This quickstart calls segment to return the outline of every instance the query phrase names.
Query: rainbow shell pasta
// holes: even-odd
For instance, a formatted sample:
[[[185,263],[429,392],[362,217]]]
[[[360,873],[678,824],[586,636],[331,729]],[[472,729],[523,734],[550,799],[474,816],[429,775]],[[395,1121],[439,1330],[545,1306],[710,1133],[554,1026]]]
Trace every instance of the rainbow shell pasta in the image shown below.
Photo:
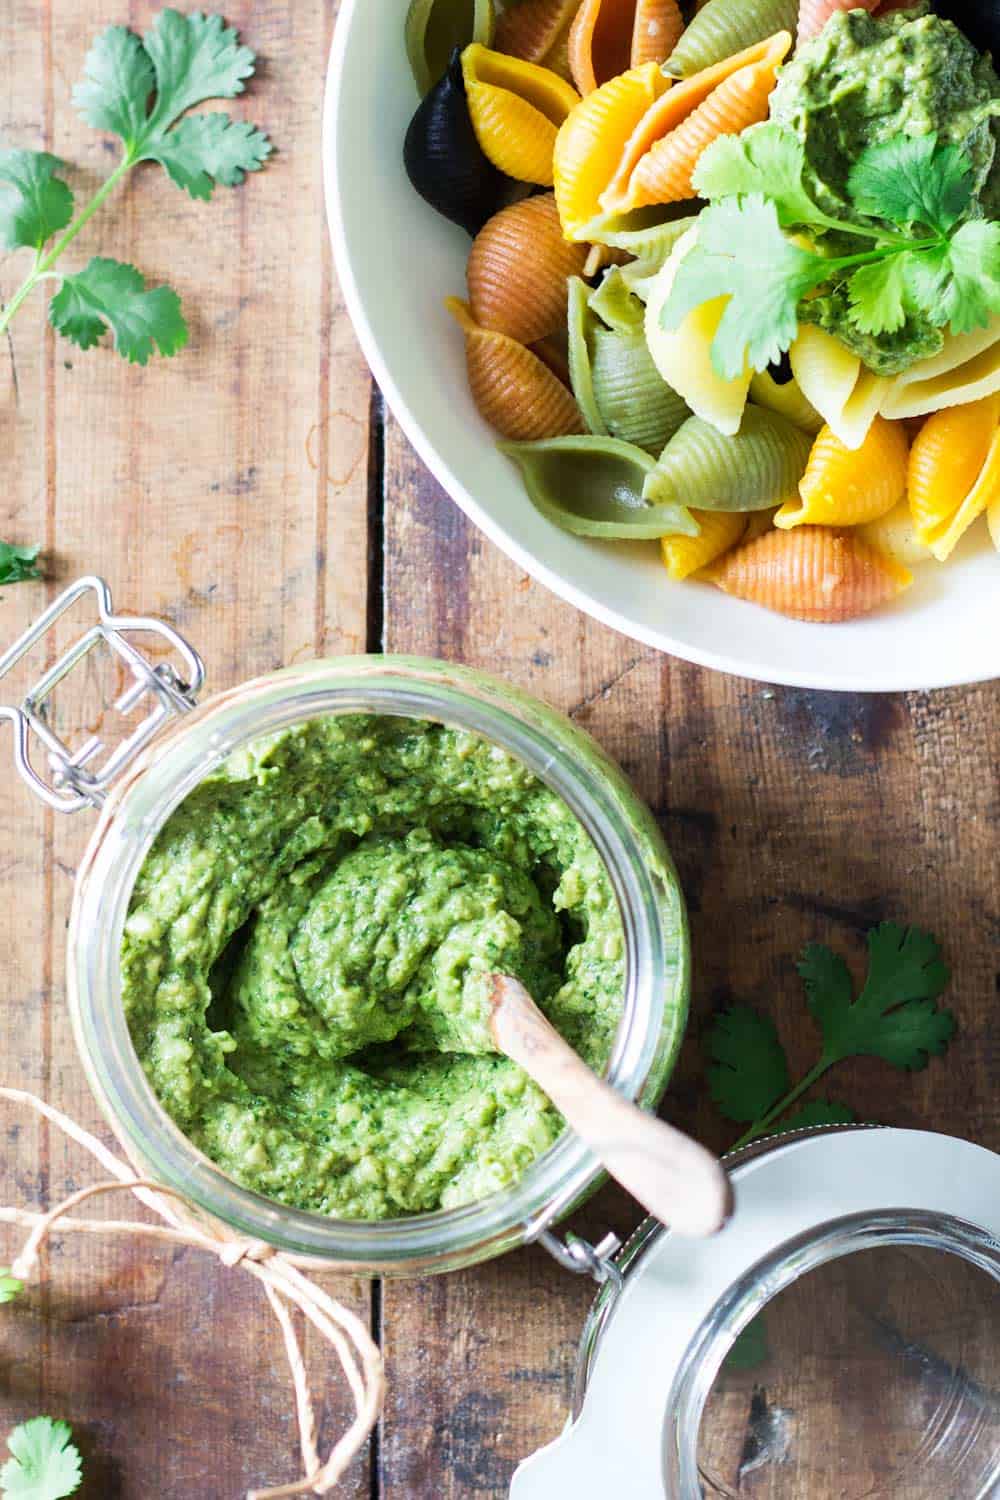
[[[573,240],[589,241],[588,226],[601,214],[600,197],[613,176],[630,137],[652,103],[671,87],[655,64],[647,63],[616,77],[578,103],[558,133],[553,160],[555,195],[565,236]]]
[[[863,444],[879,411],[884,408],[893,387],[893,381],[878,376],[864,367],[860,359],[829,333],[813,325],[802,324],[788,354],[794,377],[802,393],[847,448],[857,449]]]
[[[579,0],[520,0],[515,4],[508,5],[497,21],[494,45],[496,50],[545,67],[571,82],[568,52],[569,32],[579,5]]]
[[[750,399],[757,405],[776,412],[812,436],[817,436],[824,425],[822,417],[807,399],[793,377],[780,385],[768,371],[753,374],[749,389]]]
[[[802,525],[853,526],[872,521],[892,510],[906,492],[909,448],[903,424],[876,417],[863,444],[857,449],[848,449],[826,425],[815,441],[796,498],[785,503],[774,518],[778,529],[791,529]]]
[[[458,298],[448,298],[446,304],[465,335],[467,373],[473,399],[482,417],[504,437],[520,442],[581,432],[583,425],[579,410],[571,393],[536,354],[503,334],[480,328],[471,316],[467,305]]]
[[[569,35],[568,54],[572,77],[581,94],[586,95],[611,79],[645,62],[663,63],[684,30],[678,0],[581,0]]]
[[[671,89],[652,105],[629,139],[615,175],[600,200],[604,212],[622,212],[648,205],[670,203],[694,197],[693,176],[701,155],[720,135],[739,134],[743,129],[767,119],[769,99],[777,80],[777,70],[792,45],[792,35],[787,30],[720,62]]]
[[[517,180],[543,186],[553,185],[553,155],[557,133],[580,99],[572,86],[549,69],[473,44],[462,52],[462,67],[470,117],[482,151],[498,170]]]
[[[891,511],[871,522],[858,526],[855,534],[863,541],[881,553],[907,568],[912,568],[930,561],[933,555],[930,550],[919,538],[910,509],[908,498],[904,497]]]
[[[864,615],[893,599],[912,583],[912,574],[905,567],[871,547],[856,534],[823,527],[808,526],[791,532],[775,530],[727,555],[709,569],[708,578],[723,591],[789,617],[812,623],[842,623]]]
[[[521,344],[534,344],[566,326],[566,279],[581,274],[587,254],[585,246],[567,242],[563,235],[553,194],[541,194],[523,200],[502,210],[487,223],[475,239],[467,266],[467,286],[473,318],[480,326],[504,333]]]
[[[731,512],[695,511],[691,514],[699,526],[699,534],[695,537],[680,535],[666,536],[661,539],[661,554],[669,576],[675,581],[681,581],[716,561],[739,543],[747,531],[747,515]]]
[[[711,424],[724,435],[734,436],[740,431],[753,372],[748,365],[741,376],[728,380],[717,374],[712,357],[712,346],[728,304],[727,297],[714,298],[693,309],[676,328],[664,328],[663,315],[680,264],[697,240],[697,228],[687,233],[678,241],[662,269],[648,287],[645,329],[647,346],[663,379],[684,398],[694,414]]]
[[[988,326],[960,336],[946,335],[944,346],[938,354],[913,366],[892,382],[881,403],[882,414],[896,418],[920,417],[948,408],[972,403],[1000,392],[1000,318],[993,318]]]
[[[479,144],[468,109],[460,56],[456,51],[445,74],[422,101],[412,119],[404,142],[404,166],[414,190],[440,214],[474,235],[502,205],[512,184],[488,159]]]
[[[799,0],[708,0],[694,17],[664,67],[671,76],[684,79],[762,41],[780,31],[795,32],[798,22]]]
[[[528,493],[536,508],[556,525],[576,535],[614,540],[656,539],[672,533],[697,534],[698,526],[684,506],[671,502],[661,506],[647,506],[642,497],[643,484],[654,463],[650,456],[634,446],[608,437],[583,436],[528,443],[501,443],[501,450],[519,467]]]
[[[930,417],[914,440],[910,456],[908,480],[909,505],[917,535],[939,561],[945,561],[971,525],[1000,501],[1000,397],[992,396],[974,404],[948,409]]]
[[[742,512],[768,509],[795,494],[807,465],[812,445],[809,436],[776,414],[748,405],[739,433],[730,437],[697,416],[690,417],[667,444],[644,488],[645,498],[654,503],[680,499],[691,508]]]
[[[463,48],[472,41],[491,46],[495,20],[493,0],[410,0],[405,23],[405,43],[409,62],[420,94],[424,96],[445,73],[455,48]]]

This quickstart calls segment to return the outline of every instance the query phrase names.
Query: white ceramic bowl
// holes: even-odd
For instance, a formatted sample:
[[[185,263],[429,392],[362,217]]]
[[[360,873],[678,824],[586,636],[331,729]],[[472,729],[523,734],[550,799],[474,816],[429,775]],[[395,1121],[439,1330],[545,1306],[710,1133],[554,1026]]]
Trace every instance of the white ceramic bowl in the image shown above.
[[[656,545],[600,543],[570,536],[542,517],[529,500],[513,467],[495,450],[493,434],[478,416],[467,390],[461,332],[442,306],[447,294],[463,294],[469,239],[418,199],[401,164],[404,133],[418,101],[402,41],[405,0],[342,0],[330,64],[324,120],[324,149],[327,202],[336,261],[348,308],[372,371],[409,439],[439,482],[477,525],[518,564],[570,603],[633,638],[695,663],[770,682],[824,689],[879,691],[923,689],[1000,677],[1000,560],[978,526],[947,567],[929,564],[917,572],[915,585],[890,608],[849,626],[822,626],[788,621],[699,584],[670,582],[659,562]]]

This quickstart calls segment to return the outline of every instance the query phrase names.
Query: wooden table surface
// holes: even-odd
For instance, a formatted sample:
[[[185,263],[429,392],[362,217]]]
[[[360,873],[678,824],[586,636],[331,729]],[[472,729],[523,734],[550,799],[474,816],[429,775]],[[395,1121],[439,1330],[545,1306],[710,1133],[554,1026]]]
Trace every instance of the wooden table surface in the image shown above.
[[[997,804],[1000,713],[996,686],[894,697],[839,696],[762,687],[677,663],[593,624],[534,583],[478,534],[425,473],[372,387],[343,308],[330,259],[320,182],[320,102],[336,7],[327,0],[235,0],[226,13],[262,57],[258,77],[235,109],[268,130],[279,150],[263,174],[206,204],[192,203],[151,167],[135,175],[68,254],[74,266],[101,250],[179,288],[192,326],[192,346],[175,359],[133,369],[105,349],[82,354],[47,331],[42,296],[21,311],[0,362],[4,480],[0,537],[45,545],[50,593],[84,571],[100,571],[123,607],[169,618],[204,652],[214,690],[295,660],[369,650],[417,652],[490,667],[565,710],[616,755],[652,806],[679,863],[693,923],[696,975],[691,1029],[665,1111],[719,1149],[733,1138],[706,1098],[699,1038],[714,1010],[738,996],[774,1014],[798,1063],[815,1047],[793,968],[801,944],[822,939],[859,962],[864,930],[881,917],[923,923],[940,934],[955,972],[950,997],[962,1027],[949,1059],[910,1080],[869,1061],[844,1068],[834,1090],[866,1118],[956,1132],[1000,1150]],[[298,1473],[290,1393],[277,1330],[253,1285],[193,1253],[60,1239],[47,1255],[43,1284],[2,1312],[0,1432],[38,1411],[69,1418],[86,1457],[85,1500],[235,1500],[253,1481],[278,1483]],[[565,1418],[577,1340],[592,1290],[533,1249],[469,1272],[417,1283],[335,1283],[337,1292],[368,1317],[386,1352],[391,1392],[378,1439],[338,1494],[400,1500],[504,1496],[515,1461],[555,1435]],[[64,997],[64,936],[73,878],[91,818],[46,813],[5,765],[0,778],[0,1050],[3,1082],[36,1090],[106,1136],[74,1051]],[[145,0],[9,0],[0,10],[0,129],[5,143],[51,150],[73,162],[72,182],[81,191],[114,160],[108,143],[77,120],[69,96],[91,37],[110,21],[148,22]],[[91,1179],[87,1162],[55,1133],[4,1108],[0,1201],[41,1204]],[[39,611],[47,591],[30,584],[0,594],[0,637],[10,639]],[[580,1217],[583,1231],[634,1225],[637,1208],[608,1189]],[[323,1430],[333,1435],[347,1407],[334,1381]],[[0,296],[21,278],[14,256],[0,264]]]

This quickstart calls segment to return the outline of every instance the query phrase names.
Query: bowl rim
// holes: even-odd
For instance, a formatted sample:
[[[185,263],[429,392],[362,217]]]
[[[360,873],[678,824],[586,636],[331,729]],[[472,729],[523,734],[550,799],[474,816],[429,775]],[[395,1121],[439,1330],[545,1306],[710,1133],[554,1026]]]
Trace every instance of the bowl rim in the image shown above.
[[[518,566],[562,600],[630,640],[701,667],[766,684],[811,690],[863,693],[928,691],[974,685],[1000,679],[1000,664],[970,676],[961,667],[962,652],[956,647],[954,672],[938,674],[932,682],[919,674],[919,650],[875,672],[860,674],[848,665],[836,672],[821,673],[778,667],[765,661],[747,660],[698,646],[632,620],[552,569],[494,519],[465,485],[423,431],[391,369],[368,318],[351,251],[338,180],[339,84],[354,27],[365,10],[366,0],[341,0],[328,65],[322,116],[322,169],[327,218],[335,267],[350,320],[372,374],[412,447],[440,486],[479,529]]]

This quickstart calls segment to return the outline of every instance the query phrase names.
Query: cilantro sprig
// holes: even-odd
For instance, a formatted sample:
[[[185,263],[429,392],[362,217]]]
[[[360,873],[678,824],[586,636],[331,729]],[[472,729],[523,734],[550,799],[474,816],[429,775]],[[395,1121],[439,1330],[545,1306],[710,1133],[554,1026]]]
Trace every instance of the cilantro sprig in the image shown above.
[[[39,1416],[23,1423],[12,1432],[7,1440],[12,1456],[0,1469],[0,1490],[7,1500],[62,1500],[78,1491],[82,1478],[82,1463],[79,1451],[72,1441],[72,1431],[67,1423],[47,1416]]]
[[[40,579],[42,574],[37,561],[40,550],[40,545],[22,546],[0,541],[0,586]],[[4,1300],[2,1296],[2,1272],[0,1272],[0,1301]]]
[[[86,59],[84,77],[74,91],[74,101],[89,125],[120,138],[123,152],[116,166],[75,218],[73,191],[59,175],[64,163],[49,153],[16,149],[0,150],[0,240],[7,248],[33,251],[30,273],[0,311],[0,334],[6,329],[21,305],[39,283],[51,279],[61,283],[48,308],[52,327],[86,351],[110,330],[115,348],[127,360],[144,365],[154,350],[169,357],[186,345],[189,331],[176,292],[167,286],[149,286],[139,270],[128,264],[97,255],[81,270],[69,273],[53,270],[61,256],[126,175],[142,162],[158,162],[172,182],[196,199],[208,200],[216,184],[235,186],[263,165],[272,149],[267,137],[253,126],[217,112],[187,113],[206,100],[236,97],[254,71],[254,55],[218,15],[182,14],[170,9],[159,12],[143,39],[123,26],[111,26],[96,39]]]
[[[853,1113],[842,1105],[818,1098],[789,1113],[835,1064],[854,1056],[875,1056],[902,1070],[918,1070],[945,1051],[956,1029],[953,1015],[936,1004],[950,977],[935,939],[924,931],[886,922],[868,934],[868,974],[860,994],[855,999],[853,978],[844,960],[823,945],[809,945],[798,966],[805,986],[808,1007],[823,1036],[820,1057],[800,1082],[792,1086],[787,1057],[772,1019],[745,1004],[736,1004],[718,1015],[708,1035],[709,1083],[712,1099],[724,1115],[748,1127],[733,1149],[772,1131],[853,1122]]]
[[[1000,309],[1000,223],[977,218],[971,161],[956,146],[940,143],[935,135],[900,138],[870,147],[856,161],[847,181],[848,207],[843,218],[831,217],[814,203],[805,182],[807,164],[803,144],[792,132],[772,123],[719,139],[703,154],[693,179],[696,192],[712,201],[699,220],[697,241],[681,263],[662,316],[664,328],[676,328],[693,308],[722,295],[730,298],[712,346],[713,365],[724,379],[737,378],[748,365],[761,371],[787,351],[797,335],[801,302],[820,289],[845,284],[851,318],[861,333],[875,335],[896,333],[914,316],[959,335],[985,325]],[[830,253],[830,242],[851,253]]]

